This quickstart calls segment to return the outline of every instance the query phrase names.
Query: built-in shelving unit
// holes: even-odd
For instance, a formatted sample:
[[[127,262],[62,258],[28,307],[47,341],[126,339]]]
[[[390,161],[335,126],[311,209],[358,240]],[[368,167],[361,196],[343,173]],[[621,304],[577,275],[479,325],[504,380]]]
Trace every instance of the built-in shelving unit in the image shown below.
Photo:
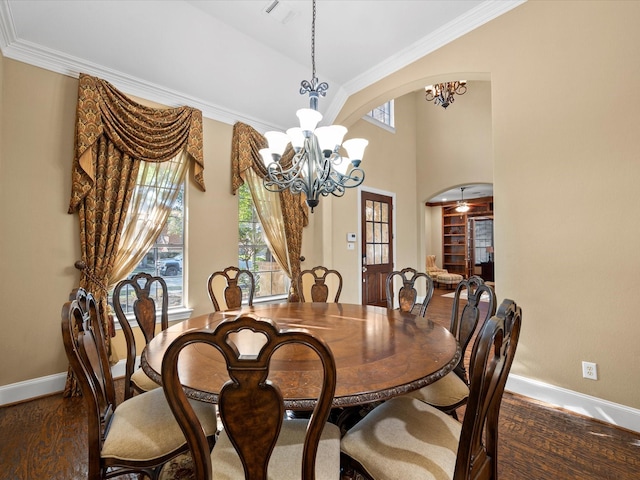
[[[447,269],[451,273],[455,273],[467,277],[473,274],[473,268],[471,256],[471,250],[473,243],[472,232],[469,227],[469,218],[477,216],[493,216],[493,197],[488,198],[476,199],[469,201],[470,208],[468,212],[462,213],[454,211],[458,203],[445,204],[442,208],[443,242],[443,263],[442,268]]]

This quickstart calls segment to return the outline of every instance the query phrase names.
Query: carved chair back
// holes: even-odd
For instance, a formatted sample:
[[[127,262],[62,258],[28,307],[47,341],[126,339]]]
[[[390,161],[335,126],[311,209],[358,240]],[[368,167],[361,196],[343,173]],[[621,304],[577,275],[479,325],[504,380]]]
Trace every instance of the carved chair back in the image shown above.
[[[417,283],[423,279],[425,290],[425,297],[421,304],[418,314],[418,316],[424,317],[429,303],[433,295],[434,289],[434,284],[432,278],[425,273],[418,272],[412,268],[405,268],[400,271],[394,271],[388,274],[386,281],[386,288],[387,308],[391,309],[395,308],[395,301],[393,287],[394,278],[399,277],[402,282],[402,286],[398,292],[398,301],[399,309],[404,312],[412,312],[417,302],[418,294],[416,287]]]
[[[98,304],[93,295],[79,287],[72,294],[73,300],[64,304],[61,315],[62,336],[66,354],[85,401],[88,415],[88,449],[89,453],[88,478],[102,478],[100,454],[105,436],[105,432],[109,427],[116,404],[115,390],[104,339],[104,334]]]
[[[330,302],[338,303],[342,288],[342,276],[337,270],[329,269],[323,266],[317,266],[310,269],[301,271],[297,278],[297,282],[298,290],[301,302]],[[333,300],[329,300],[330,296],[329,287],[327,283],[328,278],[332,285],[332,289],[335,293]]]
[[[465,280],[462,280],[457,286],[454,294],[454,298],[450,328],[450,332],[455,336],[459,343],[463,354],[459,362],[454,371],[465,383],[469,383],[464,361],[466,350],[479,324],[484,324],[486,320],[494,315],[496,310],[496,301],[495,292],[489,286],[485,285],[483,279],[477,276],[473,276]],[[481,311],[480,302],[483,295],[488,296],[487,309],[486,315],[480,320]]]
[[[454,480],[494,480],[498,478],[497,456],[498,424],[499,411],[506,382],[513,360],[518,342],[522,316],[521,309],[511,300],[504,300],[495,316],[486,321],[475,342],[472,351],[470,367],[470,393],[464,417],[457,453]]]
[[[178,374],[178,357],[182,349],[192,344],[207,344],[216,348],[224,357],[230,377],[219,394],[218,405],[220,416],[227,434],[242,462],[246,479],[266,480],[268,463],[284,420],[285,410],[280,388],[267,380],[271,358],[277,349],[286,344],[300,344],[313,350],[322,363],[322,387],[306,433],[300,478],[313,480],[315,472],[315,457],[321,434],[330,411],[336,384],[336,372],[334,358],[328,346],[321,340],[302,330],[279,330],[273,321],[248,314],[221,322],[213,331],[198,330],[185,332],[172,343],[165,354],[162,365],[163,386],[168,401],[185,435],[194,461],[196,478],[211,480],[211,462],[209,446],[184,392]],[[257,353],[245,353],[241,351],[242,345],[234,343],[234,335],[245,330],[264,336],[264,344]]]
[[[145,345],[155,336],[159,309],[160,331],[168,329],[168,306],[169,302],[167,285],[163,278],[142,272],[119,282],[114,289],[112,300],[115,313],[124,333],[127,347],[127,354],[125,370],[125,399],[131,398],[135,385],[130,381],[134,371],[137,352],[136,343],[132,328],[123,308],[130,300],[131,292],[135,297],[132,307],[137,323],[144,337]],[[159,301],[160,305],[155,302]]]
[[[221,271],[217,271],[210,275],[207,283],[209,295],[214,307],[214,311],[237,309],[241,307],[243,299],[243,289],[249,306],[252,306],[255,292],[255,280],[253,275],[250,271],[231,266]]]

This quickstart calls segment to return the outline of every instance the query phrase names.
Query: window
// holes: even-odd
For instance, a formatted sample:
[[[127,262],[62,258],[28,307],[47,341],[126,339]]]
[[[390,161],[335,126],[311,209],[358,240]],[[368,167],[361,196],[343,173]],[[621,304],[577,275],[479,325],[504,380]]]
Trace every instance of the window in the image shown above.
[[[154,276],[162,276],[167,285],[169,302],[169,308],[179,308],[184,306],[184,265],[183,261],[184,255],[184,181],[180,187],[174,204],[162,230],[151,247],[130,275],[144,272]],[[133,304],[136,299],[135,292],[128,286],[121,291],[121,302],[125,314],[133,314]],[[151,295],[158,306],[162,300],[162,293],[158,285],[154,284],[156,291],[152,291]],[[138,179],[138,186],[143,181],[141,172]],[[111,304],[113,289],[109,293],[109,303]]]
[[[492,260],[493,236],[493,219],[474,219],[474,248],[475,264],[484,263]]]
[[[244,184],[238,189],[239,209],[239,234],[238,257],[238,268],[251,271],[255,279],[255,299],[287,295],[289,290],[290,280],[273,257],[264,236],[263,229],[253,203],[248,186]]]
[[[367,265],[373,265],[386,264],[390,263],[389,254],[389,246],[391,238],[390,233],[390,226],[389,204],[384,202],[375,201],[367,199],[365,205],[365,211],[366,251],[365,256]]]
[[[370,112],[368,113],[366,118],[373,120],[374,123],[378,123],[389,127],[394,129],[394,102],[395,101],[391,100],[375,108]]]

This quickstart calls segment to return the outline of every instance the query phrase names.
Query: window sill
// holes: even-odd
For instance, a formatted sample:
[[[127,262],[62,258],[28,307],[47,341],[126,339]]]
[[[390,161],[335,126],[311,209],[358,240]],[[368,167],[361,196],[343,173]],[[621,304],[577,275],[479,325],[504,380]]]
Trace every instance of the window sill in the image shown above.
[[[254,298],[253,305],[260,304],[267,304],[284,303],[288,301],[288,295],[284,294],[285,295],[281,295],[267,296],[258,298]]]
[[[375,119],[368,115],[366,115],[362,117],[362,118],[370,123],[383,129],[387,131],[395,134],[396,130],[395,127],[389,125],[380,121]]]

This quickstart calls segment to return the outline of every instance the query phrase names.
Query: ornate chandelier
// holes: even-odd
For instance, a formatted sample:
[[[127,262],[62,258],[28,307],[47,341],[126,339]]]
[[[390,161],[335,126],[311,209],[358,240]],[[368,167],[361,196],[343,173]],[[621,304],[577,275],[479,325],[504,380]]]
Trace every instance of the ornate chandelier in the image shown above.
[[[425,87],[425,97],[427,101],[434,101],[434,104],[439,105],[446,109],[450,104],[454,102],[454,94],[461,95],[467,92],[466,80],[460,80],[460,81],[441,83],[433,85],[429,85]]]
[[[316,1],[313,0],[313,13],[311,42],[312,76],[311,81],[302,80],[300,94],[309,94],[310,108],[297,110],[296,114],[300,122],[300,127],[289,128],[286,133],[274,131],[265,132],[269,147],[259,151],[267,169],[267,173],[262,183],[268,191],[280,192],[289,188],[293,194],[305,193],[306,201],[312,212],[319,202],[319,197],[331,194],[338,197],[343,196],[346,188],[352,188],[361,185],[365,175],[363,170],[359,167],[368,141],[364,139],[350,139],[342,143],[348,128],[338,125],[317,127],[323,116],[317,109],[319,96],[325,96],[329,85],[325,82],[320,83],[316,77],[315,58],[315,33]],[[281,157],[290,142],[295,153],[290,166],[285,167],[281,162]],[[342,146],[347,152],[348,157],[341,155],[340,150]]]

